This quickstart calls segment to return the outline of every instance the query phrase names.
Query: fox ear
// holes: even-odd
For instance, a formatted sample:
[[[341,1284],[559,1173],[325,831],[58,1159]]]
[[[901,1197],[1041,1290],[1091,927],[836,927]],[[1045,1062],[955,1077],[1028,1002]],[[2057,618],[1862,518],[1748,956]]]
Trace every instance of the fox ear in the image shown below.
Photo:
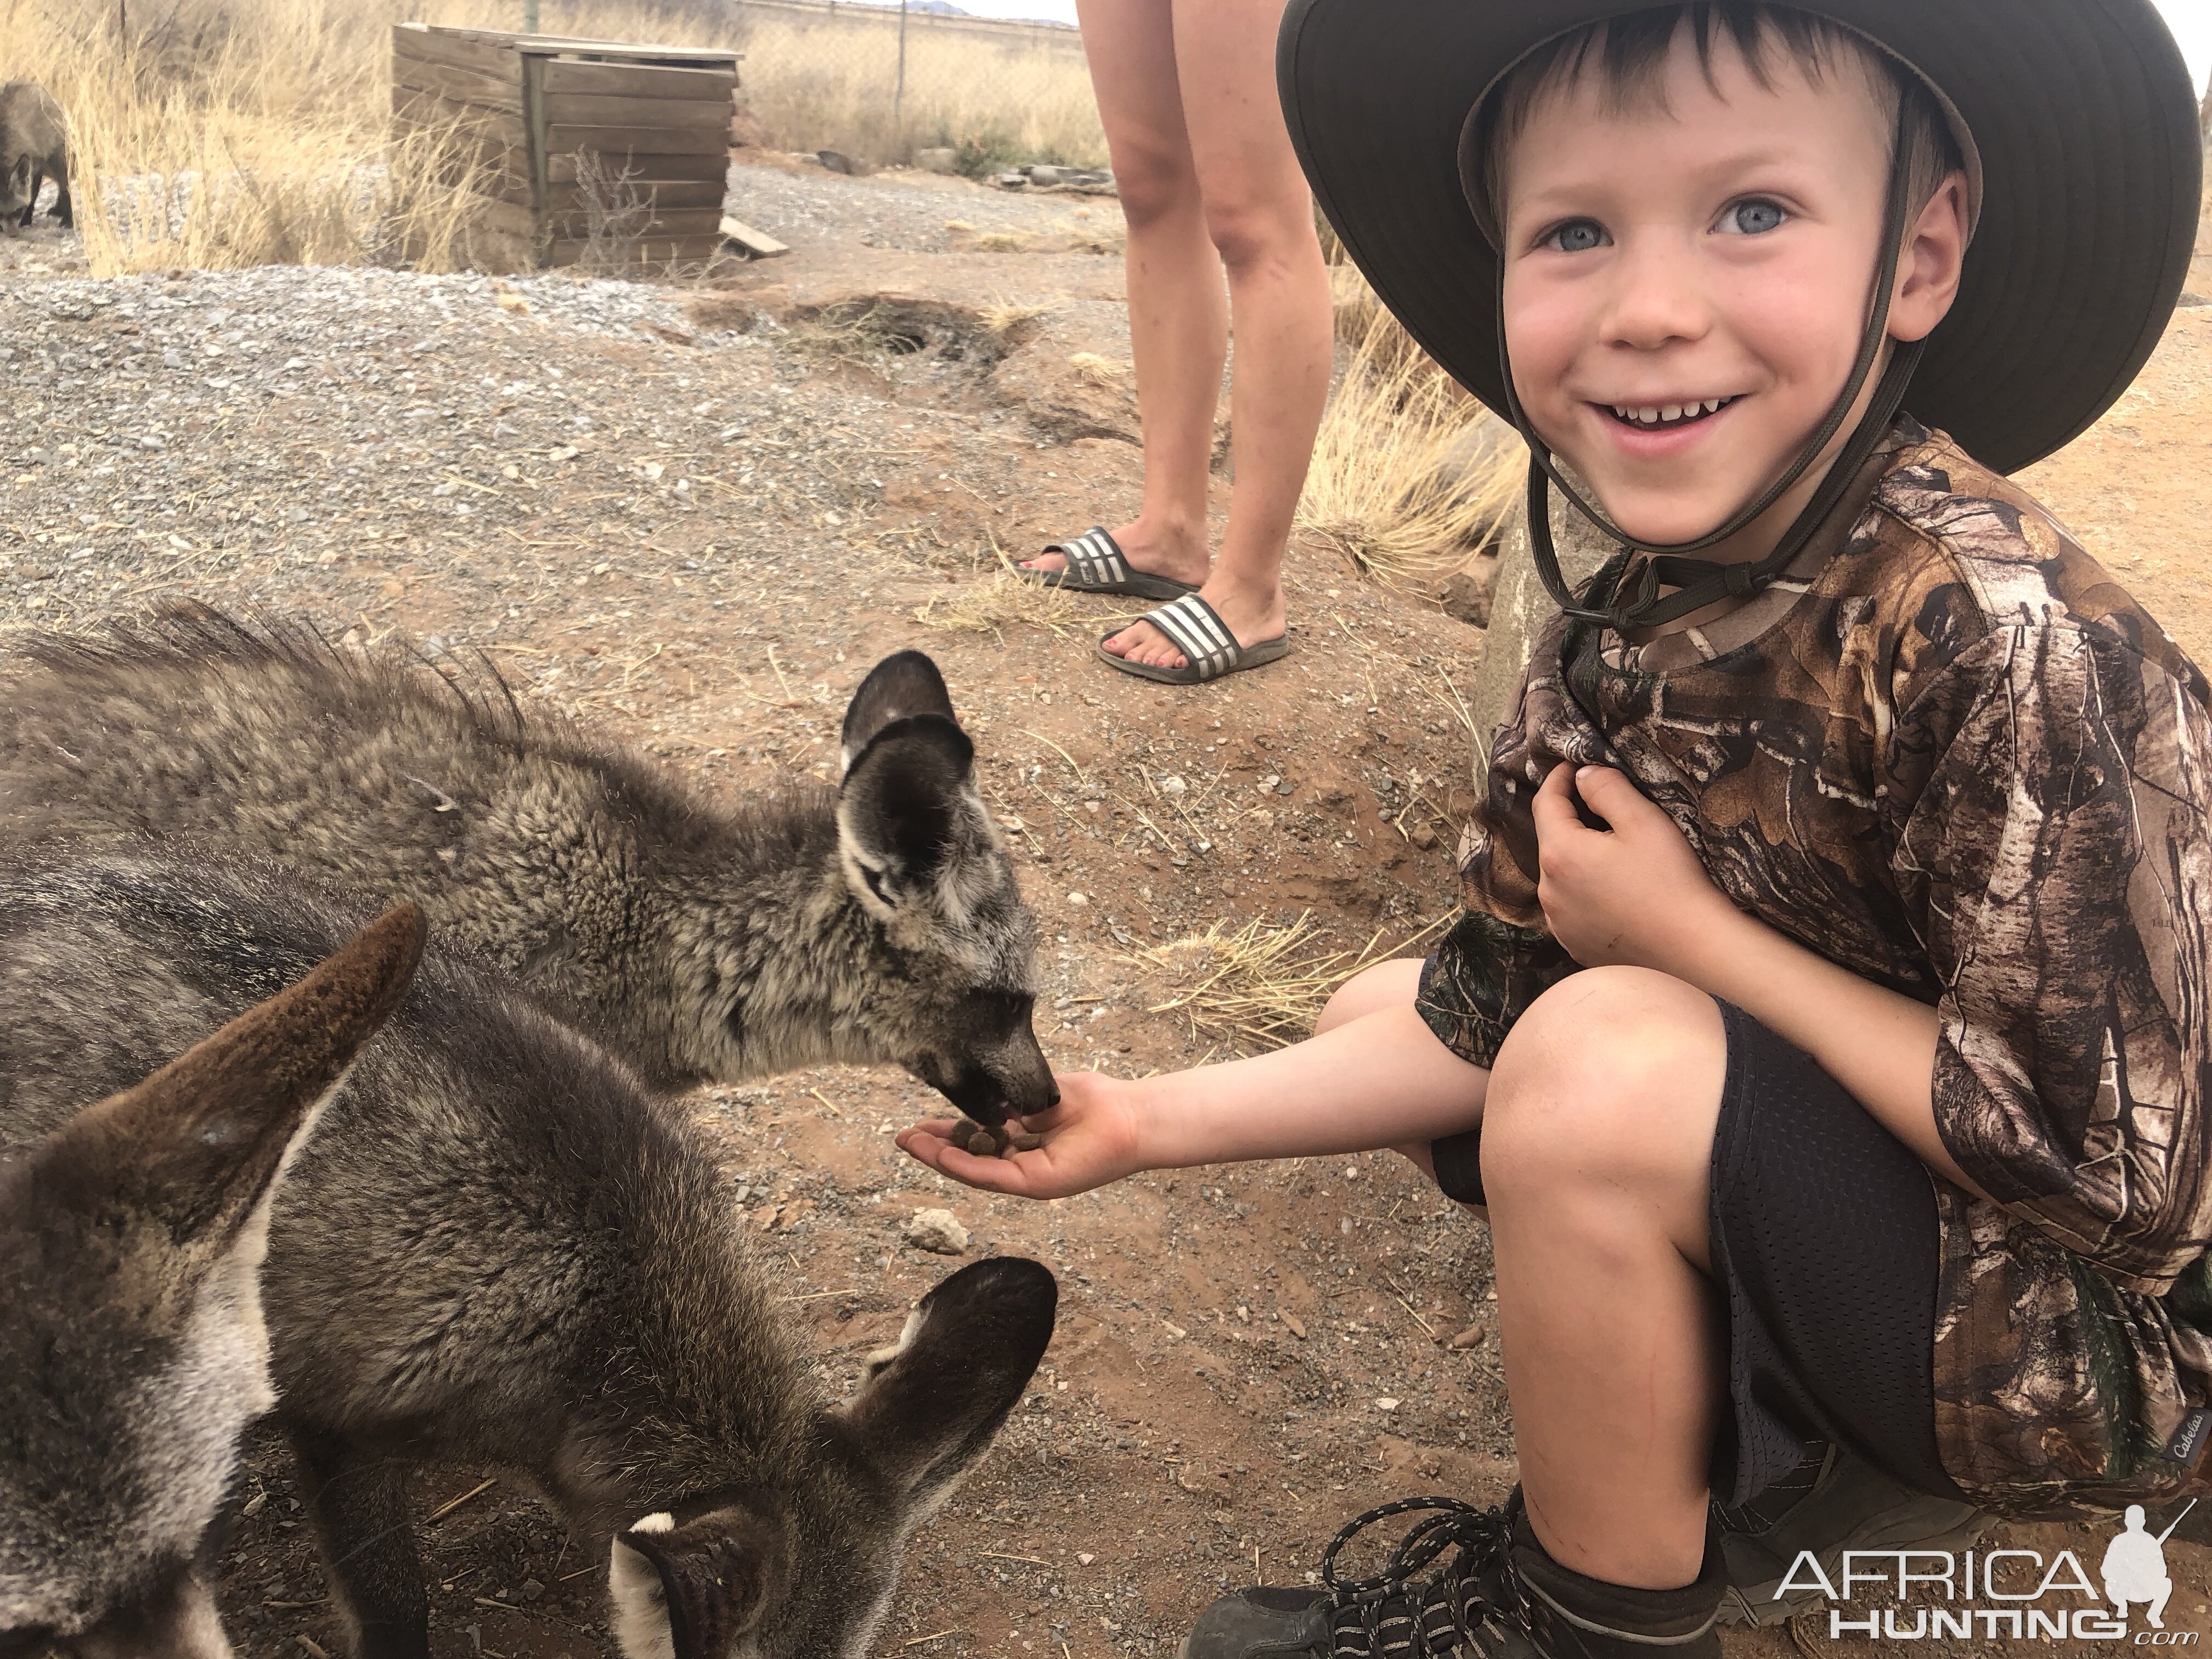
[[[989,834],[973,781],[973,747],[968,737],[947,717],[931,714],[903,715],[874,734],[843,781],[837,805],[840,841],[848,880],[866,907],[885,919],[933,890],[972,836]]]
[[[864,1449],[915,1509],[925,1514],[942,1500],[983,1452],[1028,1383],[1051,1340],[1056,1312],[1057,1281],[1042,1264],[1020,1257],[997,1257],[973,1264],[940,1282],[916,1306],[896,1347],[870,1358],[868,1382],[845,1410],[848,1423]]]
[[[32,1158],[27,1189],[50,1214],[70,1212],[92,1224],[125,1218],[155,1224],[187,1255],[212,1259],[224,1253],[258,1206],[313,1110],[335,1088],[360,1048],[401,1000],[419,958],[425,932],[422,913],[410,903],[388,912],[297,983],[241,1015],[138,1085],[85,1109],[43,1143]]]
[[[923,653],[908,649],[884,659],[873,668],[857,690],[848,708],[841,738],[840,775],[845,775],[884,728],[908,716],[929,714],[957,724],[944,679],[932,659]]]
[[[769,1604],[781,1595],[787,1579],[786,1552],[781,1533],[746,1507],[732,1504],[709,1509],[679,1525],[671,1513],[647,1516],[612,1540],[609,1587],[615,1606],[617,1641],[626,1659],[725,1659],[738,1638],[757,1625]]]

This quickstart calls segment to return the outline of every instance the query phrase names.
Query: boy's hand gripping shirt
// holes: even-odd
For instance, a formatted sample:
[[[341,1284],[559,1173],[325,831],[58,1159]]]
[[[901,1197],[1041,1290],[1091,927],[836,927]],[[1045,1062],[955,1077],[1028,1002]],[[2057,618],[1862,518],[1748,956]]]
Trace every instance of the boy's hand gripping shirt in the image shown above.
[[[2191,1410],[2212,1405],[2212,725],[2204,678],[2130,598],[2028,495],[1970,460],[1946,437],[1901,419],[1847,508],[1786,581],[1719,621],[1638,646],[1555,616],[1539,636],[1517,705],[1496,735],[1486,792],[1460,849],[1468,915],[1424,981],[1422,1012],[1455,1051],[1487,1066],[1518,1013],[1576,966],[1541,929],[1530,799],[1554,763],[1617,766],[1669,814],[1737,907],[1861,976],[1936,1006],[1942,1023],[1931,1093],[1944,1145],[1995,1204],[1936,1180],[1943,1237],[1935,1357],[1938,1441],[1948,1472],[1971,1495],[2016,1508],[2078,1496],[2107,1504],[2206,1490],[2212,1477],[2165,1455]]]

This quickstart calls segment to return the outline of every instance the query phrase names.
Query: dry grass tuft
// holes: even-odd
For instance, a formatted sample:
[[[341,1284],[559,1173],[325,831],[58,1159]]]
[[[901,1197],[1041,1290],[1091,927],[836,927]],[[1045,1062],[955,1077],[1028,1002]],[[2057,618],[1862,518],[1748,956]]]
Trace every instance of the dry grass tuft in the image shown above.
[[[1516,498],[1525,476],[1525,453],[1519,441],[1426,356],[1348,267],[1336,267],[1339,332],[1350,346],[1350,360],[1323,421],[1298,513],[1299,526],[1340,550],[1358,568],[1388,581],[1414,585],[1456,568],[1495,533]]]
[[[1286,927],[1256,919],[1234,929],[1219,921],[1197,933],[1121,958],[1144,970],[1171,994],[1147,1012],[1181,1014],[1194,1034],[1249,1054],[1281,1047],[1306,1038],[1331,994],[1354,973],[1389,957],[1403,955],[1445,925],[1449,914],[1386,949],[1379,929],[1359,952],[1328,949],[1322,944],[1323,932],[1307,911]]]
[[[977,251],[998,252],[1018,252],[1027,251],[1030,245],[1027,238],[1018,234],[1000,232],[991,232],[977,236],[972,246]]]
[[[1050,304],[1024,304],[1000,301],[983,307],[978,315],[982,326],[994,336],[1004,337],[1027,323],[1048,314],[1054,307]]]
[[[1078,616],[1068,591],[1045,585],[1018,574],[1000,554],[1001,568],[988,577],[960,586],[943,596],[933,598],[914,611],[913,618],[921,625],[948,631],[988,633],[1002,643],[1006,629],[1020,626],[1039,627],[1058,635],[1081,629],[1086,620]]]
[[[1127,365],[1093,352],[1079,352],[1071,355],[1067,360],[1079,379],[1093,386],[1109,388],[1120,386],[1128,372]]]

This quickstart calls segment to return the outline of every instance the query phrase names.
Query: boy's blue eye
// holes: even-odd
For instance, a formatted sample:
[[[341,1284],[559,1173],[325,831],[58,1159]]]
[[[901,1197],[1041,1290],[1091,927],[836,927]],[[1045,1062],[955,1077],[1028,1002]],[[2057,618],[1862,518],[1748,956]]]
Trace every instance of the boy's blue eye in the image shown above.
[[[1784,210],[1773,201],[1755,198],[1740,203],[1729,209],[1724,217],[1726,227],[1735,234],[1757,235],[1778,228],[1785,216]]]
[[[1554,230],[1548,240],[1559,251],[1571,252],[1589,251],[1601,246],[1606,238],[1602,228],[1591,220],[1571,221]]]

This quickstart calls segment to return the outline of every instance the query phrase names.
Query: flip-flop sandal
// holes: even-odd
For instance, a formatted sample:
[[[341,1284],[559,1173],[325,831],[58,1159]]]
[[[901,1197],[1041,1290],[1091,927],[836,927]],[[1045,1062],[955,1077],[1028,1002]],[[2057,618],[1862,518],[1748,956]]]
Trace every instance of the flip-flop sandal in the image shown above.
[[[1146,614],[1140,620],[1152,623],[1188,659],[1182,667],[1167,667],[1133,661],[1105,650],[1105,642],[1134,624],[1126,623],[1102,637],[1096,651],[1103,659],[1122,672],[1168,684],[1195,684],[1273,661],[1288,653],[1286,635],[1243,646],[1210,605],[1194,591]]]
[[[1095,526],[1085,534],[1044,548],[1042,553],[1060,553],[1066,561],[1064,569],[1054,571],[1022,570],[1022,574],[1045,586],[1084,592],[1120,595],[1156,599],[1173,599],[1196,591],[1195,586],[1133,568],[1108,531]]]

